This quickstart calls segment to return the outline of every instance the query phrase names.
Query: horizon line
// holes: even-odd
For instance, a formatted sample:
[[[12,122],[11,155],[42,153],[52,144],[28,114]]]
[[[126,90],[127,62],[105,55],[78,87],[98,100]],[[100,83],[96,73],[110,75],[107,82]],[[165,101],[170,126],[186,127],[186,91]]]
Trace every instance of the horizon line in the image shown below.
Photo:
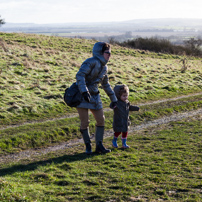
[[[95,22],[91,21],[91,22],[90,21],[86,22],[54,22],[44,23],[28,22],[6,22],[5,20],[5,24],[31,24],[42,25],[47,24],[45,25],[50,24],[70,24],[77,23],[75,24],[84,23],[82,24],[87,23],[112,23],[127,22],[138,20],[202,20],[202,18],[180,18],[170,17],[167,17],[163,18],[140,18],[128,20],[118,21],[99,21]]]

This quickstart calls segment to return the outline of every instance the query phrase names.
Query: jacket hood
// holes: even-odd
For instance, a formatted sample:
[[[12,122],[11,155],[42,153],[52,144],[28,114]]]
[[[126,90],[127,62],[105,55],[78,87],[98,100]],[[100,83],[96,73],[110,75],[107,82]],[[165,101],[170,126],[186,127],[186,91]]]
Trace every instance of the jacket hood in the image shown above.
[[[120,85],[116,85],[113,90],[114,90],[114,92],[118,100],[120,100],[120,89],[124,87],[126,85],[124,84]]]
[[[120,88],[124,86],[122,85],[116,85],[114,88],[114,92],[118,100],[119,99],[120,101],[120,94],[119,96]]]
[[[102,65],[106,65],[108,61],[106,60],[105,59],[102,53],[102,49],[104,44],[106,43],[103,42],[98,42],[94,44],[93,51],[92,50],[93,54],[93,57],[95,57],[99,59],[101,61]]]

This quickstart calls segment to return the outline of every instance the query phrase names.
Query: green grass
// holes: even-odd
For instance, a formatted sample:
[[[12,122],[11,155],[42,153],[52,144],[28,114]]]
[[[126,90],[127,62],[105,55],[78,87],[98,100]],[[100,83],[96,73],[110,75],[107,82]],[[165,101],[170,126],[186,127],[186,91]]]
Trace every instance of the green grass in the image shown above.
[[[26,122],[27,121],[47,119],[53,117],[57,117],[72,113],[72,109],[65,106],[63,100],[63,95],[66,87],[70,86],[75,80],[75,75],[83,61],[92,55],[92,48],[95,41],[93,40],[64,38],[59,37],[29,34],[0,33],[0,37],[2,40],[0,51],[1,56],[0,61],[0,96],[1,100],[0,107],[0,125],[7,125]],[[145,102],[149,100],[156,100],[196,92],[200,92],[202,88],[202,79],[201,59],[192,57],[188,58],[188,69],[185,73],[181,73],[182,66],[181,61],[182,57],[176,55],[158,54],[146,51],[135,50],[112,45],[112,56],[108,65],[108,72],[110,82],[113,88],[116,84],[123,83],[128,85],[130,90],[130,101],[134,103],[141,102]],[[108,107],[110,100],[101,88],[100,90],[104,107]]]
[[[127,150],[113,148],[111,153],[104,155],[85,156],[83,144],[41,156],[28,158],[15,163],[0,164],[0,201],[80,201],[156,201],[160,200],[169,201],[201,201],[202,195],[202,175],[201,144],[202,139],[201,116],[142,130],[129,135],[128,142],[131,148]],[[64,90],[75,80],[75,76],[81,64],[86,58],[91,57],[94,40],[75,39],[28,34],[0,33],[1,44],[0,51],[0,124],[1,128],[8,126],[36,121],[36,122],[11,128],[0,130],[0,156],[18,152],[28,149],[36,149],[54,145],[81,137],[79,130],[79,118],[75,116],[76,110],[65,105],[63,101]],[[202,79],[201,58],[188,57],[188,68],[183,74],[181,70],[182,66],[180,56],[129,49],[112,45],[112,57],[108,65],[109,80],[113,88],[117,84],[123,83],[128,85],[130,90],[129,102],[138,105],[152,101],[200,92],[202,88]],[[130,112],[130,118],[133,126],[177,113],[190,111],[201,108],[202,104],[201,95],[154,104],[142,105],[140,112]],[[112,129],[112,111],[105,111],[105,130]],[[104,108],[108,108],[110,101],[100,86],[100,93]],[[95,129],[95,120],[90,115],[90,130],[92,134]],[[111,137],[104,140],[106,147],[111,147]],[[70,118],[56,119],[65,116]]]
[[[40,123],[35,123],[17,127],[5,129],[0,131],[0,156],[9,153],[18,152],[25,149],[34,148],[45,147],[74,139],[81,138],[80,131],[79,132],[80,125],[80,121],[78,116],[72,118],[68,118]],[[195,96],[174,101],[170,101],[163,103],[148,105],[141,106],[141,112],[130,112],[131,126],[139,124],[159,118],[163,116],[168,116],[174,113],[179,112],[184,112],[197,109],[202,107],[201,95],[199,96]],[[113,114],[112,110],[105,113],[105,129],[107,130],[112,128]],[[95,128],[95,121],[92,115],[90,115],[90,132],[94,134]]]
[[[17,164],[5,165],[0,169],[0,188],[1,192],[0,199],[6,201],[106,201],[155,201],[159,200],[172,201],[201,201],[202,193],[202,167],[201,152],[202,150],[200,142],[202,141],[201,116],[195,119],[182,121],[162,126],[160,129],[155,128],[139,131],[134,134],[129,134],[128,143],[132,148],[126,150],[118,149],[112,149],[111,153],[104,155],[98,155],[86,156],[83,152],[83,145],[47,156],[33,162],[29,160]],[[111,138],[106,138],[105,143],[106,147],[111,147]]]

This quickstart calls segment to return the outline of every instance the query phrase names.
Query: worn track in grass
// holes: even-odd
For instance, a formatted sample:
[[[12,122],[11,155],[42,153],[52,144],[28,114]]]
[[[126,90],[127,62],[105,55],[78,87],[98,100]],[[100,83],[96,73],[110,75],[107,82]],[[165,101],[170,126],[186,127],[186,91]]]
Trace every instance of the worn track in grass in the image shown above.
[[[49,153],[52,152],[61,150],[77,146],[79,143],[83,143],[83,139],[77,139],[79,140],[74,140],[63,143],[58,145],[45,148],[36,150],[32,149],[31,149],[14,154],[6,155],[7,156],[2,156],[0,160],[0,164],[7,164],[12,162],[17,162],[23,159],[30,159],[35,158],[38,156],[44,155]],[[181,120],[187,118],[197,116],[202,116],[202,108],[197,110],[181,113],[176,113],[170,116],[166,116],[152,121],[148,121],[140,125],[130,127],[129,132],[132,133],[132,132],[144,129],[161,125],[166,124],[170,122],[173,122]],[[106,131],[105,132],[105,138],[108,137],[112,136],[113,132],[112,130],[108,130]]]
[[[79,115],[76,113],[72,113],[74,114],[68,114],[70,115],[63,116],[56,118],[47,119],[43,121],[39,120],[41,121],[31,121],[18,124],[1,127],[0,125],[0,130],[3,130],[9,128],[13,128],[26,125],[31,124],[40,123],[44,123],[50,121],[54,121],[63,119],[67,118],[71,118],[76,117]],[[157,104],[170,101],[175,101],[180,99],[187,98],[195,96],[202,95],[202,91],[201,93],[190,94],[176,97],[172,98],[165,99],[149,102],[144,103],[142,104],[138,104],[138,106],[143,106],[148,105]],[[104,111],[108,111],[112,109],[109,108],[105,108]]]

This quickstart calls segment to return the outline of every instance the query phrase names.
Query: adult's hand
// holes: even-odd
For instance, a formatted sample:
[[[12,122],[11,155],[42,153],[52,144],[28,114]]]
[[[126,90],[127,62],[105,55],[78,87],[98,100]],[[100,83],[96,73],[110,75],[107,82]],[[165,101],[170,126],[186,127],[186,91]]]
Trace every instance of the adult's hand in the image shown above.
[[[85,92],[83,93],[82,94],[82,95],[87,102],[89,103],[90,102],[90,98],[91,96],[89,92]]]

